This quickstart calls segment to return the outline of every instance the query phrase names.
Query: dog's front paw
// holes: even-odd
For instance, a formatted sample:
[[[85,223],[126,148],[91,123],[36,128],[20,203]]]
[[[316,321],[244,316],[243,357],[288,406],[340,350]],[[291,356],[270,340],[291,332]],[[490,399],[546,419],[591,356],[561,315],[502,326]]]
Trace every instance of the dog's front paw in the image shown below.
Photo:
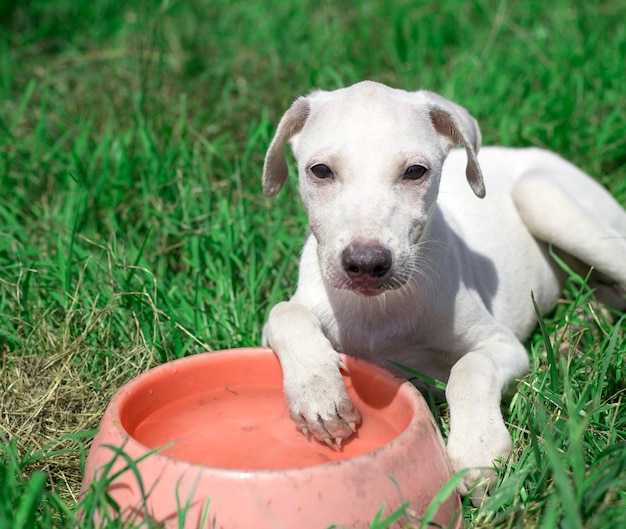
[[[503,422],[499,420],[488,421],[488,427],[482,428],[476,425],[471,431],[452,431],[448,440],[447,451],[452,468],[455,473],[467,469],[467,472],[457,488],[460,494],[464,496],[471,494],[472,503],[476,506],[481,505],[493,490],[498,480],[497,465],[502,461],[507,459],[512,449],[511,437]]]
[[[317,440],[325,443],[332,447],[340,447],[343,441],[353,434],[361,420],[361,416],[359,412],[354,406],[348,395],[341,375],[340,368],[346,369],[338,355],[334,353],[336,360],[316,365],[314,370],[302,374],[295,380],[285,380],[285,395],[291,418],[295,421],[306,436],[310,434]]]

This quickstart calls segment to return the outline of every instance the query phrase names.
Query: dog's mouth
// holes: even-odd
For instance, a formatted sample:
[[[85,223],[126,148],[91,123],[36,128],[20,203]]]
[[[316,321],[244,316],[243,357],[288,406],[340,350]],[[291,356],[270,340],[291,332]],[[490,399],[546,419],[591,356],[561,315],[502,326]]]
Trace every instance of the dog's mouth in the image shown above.
[[[372,288],[357,286],[352,288],[348,288],[348,290],[360,295],[367,297],[373,297],[381,294],[387,291],[387,288]]]
[[[391,291],[400,289],[404,286],[405,282],[395,281],[390,281],[378,285],[374,285],[370,286],[357,284],[358,285],[349,285],[346,289],[351,291],[359,295],[367,297],[374,297],[385,293]]]
[[[375,297],[390,291],[398,290],[406,284],[406,280],[393,274],[389,274],[382,278],[363,277],[355,278],[343,273],[336,273],[327,278],[327,282],[333,287],[340,290],[345,290],[364,297]]]

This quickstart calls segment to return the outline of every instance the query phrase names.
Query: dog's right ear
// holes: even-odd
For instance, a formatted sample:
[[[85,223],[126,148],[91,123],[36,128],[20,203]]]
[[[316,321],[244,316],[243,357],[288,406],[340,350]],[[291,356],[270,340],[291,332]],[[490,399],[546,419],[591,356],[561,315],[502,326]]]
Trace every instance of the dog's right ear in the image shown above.
[[[285,149],[286,144],[291,137],[302,129],[309,115],[310,108],[309,103],[306,97],[299,97],[286,112],[281,119],[278,126],[275,134],[266,154],[263,171],[263,191],[266,196],[273,197],[281,190],[288,176],[288,168],[286,160]]]

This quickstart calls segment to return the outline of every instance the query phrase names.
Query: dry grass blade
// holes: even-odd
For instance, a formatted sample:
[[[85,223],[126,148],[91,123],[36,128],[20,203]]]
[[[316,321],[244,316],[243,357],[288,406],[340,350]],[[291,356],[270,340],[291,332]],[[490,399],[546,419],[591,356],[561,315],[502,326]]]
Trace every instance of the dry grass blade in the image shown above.
[[[55,315],[45,314],[33,324],[22,351],[10,351],[3,356],[3,364],[0,376],[0,427],[6,439],[17,439],[18,452],[22,453],[25,473],[42,468],[57,485],[60,497],[76,502],[82,476],[81,461],[90,441],[77,434],[95,430],[110,399],[124,382],[150,366],[153,356],[144,343],[136,343],[123,355],[111,356],[100,369],[103,375],[95,379],[90,374],[93,368],[93,349],[85,338],[97,330],[112,314],[111,308],[89,314],[89,322],[78,337],[71,338],[69,333],[59,333],[58,326],[50,327]],[[75,318],[85,319],[78,310],[67,314],[63,319],[67,329]]]

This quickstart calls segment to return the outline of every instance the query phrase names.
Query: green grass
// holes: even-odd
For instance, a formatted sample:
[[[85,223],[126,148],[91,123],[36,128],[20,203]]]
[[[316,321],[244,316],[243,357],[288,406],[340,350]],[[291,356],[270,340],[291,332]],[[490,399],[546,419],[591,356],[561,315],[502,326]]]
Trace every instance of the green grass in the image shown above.
[[[291,294],[297,278],[297,258],[307,227],[293,181],[273,202],[259,196],[263,156],[279,117],[294,97],[316,87],[331,89],[369,77],[405,89],[429,88],[467,106],[481,123],[485,144],[538,145],[557,151],[594,176],[626,204],[626,116],[623,105],[626,88],[626,8],[621,0],[592,2],[419,1],[232,1],[6,0],[0,6],[0,349],[2,372],[0,379],[0,527],[27,528],[89,527],[76,508],[85,450],[109,399],[124,382],[157,363],[206,350],[259,344],[261,326],[271,305]],[[574,278],[564,299],[528,343],[532,369],[506,410],[517,451],[503,469],[501,487],[479,510],[466,505],[464,515],[474,527],[616,528],[626,526],[626,431],[624,353],[626,348],[624,320],[612,321],[596,311],[581,279]],[[107,501],[102,490],[90,493],[80,506],[87,511]],[[380,528],[389,512],[371,523]],[[406,512],[407,523],[420,525]]]

